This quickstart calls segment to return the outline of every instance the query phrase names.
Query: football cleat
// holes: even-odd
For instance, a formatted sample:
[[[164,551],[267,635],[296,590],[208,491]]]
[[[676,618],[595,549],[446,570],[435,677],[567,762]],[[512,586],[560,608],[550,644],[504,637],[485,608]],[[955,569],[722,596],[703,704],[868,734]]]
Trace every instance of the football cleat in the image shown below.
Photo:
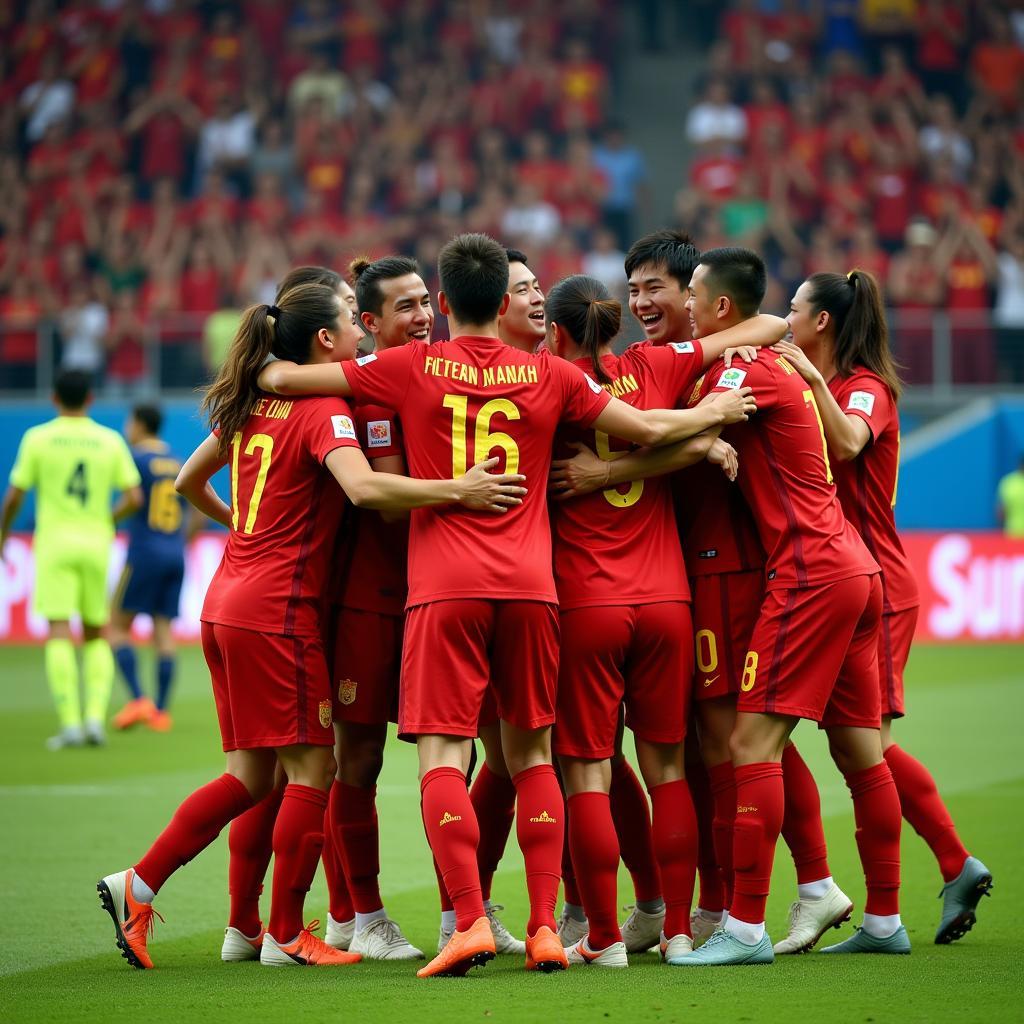
[[[57,751],[62,749],[82,747],[85,743],[85,733],[81,726],[70,726],[65,728],[59,733],[47,739],[45,744],[48,750]]]
[[[973,856],[969,856],[957,878],[946,884],[940,894],[943,901],[941,921],[934,940],[936,944],[948,944],[966,934],[976,922],[976,908],[982,896],[989,895],[993,885],[993,876],[982,862]]]
[[[124,730],[142,723],[148,723],[157,712],[156,708],[152,700],[147,697],[141,697],[130,700],[114,716],[112,722],[115,729]]]
[[[620,930],[628,952],[633,953],[644,952],[659,945],[661,935],[665,919],[665,912],[664,908],[653,914],[641,910],[635,906],[631,906],[631,912],[628,917],[622,924]]]
[[[90,720],[85,723],[84,732],[87,745],[92,746],[104,746],[106,743],[106,736],[102,724],[99,720]]]
[[[345,966],[360,962],[362,958],[359,954],[335,949],[312,933],[320,924],[315,920],[301,930],[294,942],[285,944],[277,942],[269,933],[265,931],[260,954],[260,963],[265,966]]]
[[[500,955],[523,955],[525,951],[525,942],[514,937],[496,915],[496,911],[505,909],[503,905],[493,904],[485,907],[485,912],[489,922],[494,940],[496,953]]]
[[[795,954],[810,951],[829,928],[838,928],[852,916],[853,904],[834,882],[828,892],[818,899],[799,899],[790,905],[787,936],[774,945],[774,954],[779,955]]]
[[[102,907],[110,916],[115,926],[116,944],[122,955],[132,967],[139,969],[151,969],[154,965],[147,951],[147,938],[153,933],[155,916],[163,919],[150,904],[137,901],[130,890],[135,869],[130,868],[105,877],[97,883],[97,889]]]
[[[665,962],[673,966],[696,967],[705,966],[754,965],[767,965],[773,963],[774,959],[771,941],[766,933],[755,945],[747,944],[723,928],[718,930],[698,949],[693,952],[680,956],[668,955]]]
[[[145,723],[150,730],[163,733],[170,731],[173,725],[173,720],[171,715],[165,710],[155,710],[152,717]]]
[[[237,928],[228,926],[225,931],[221,952],[221,959],[225,962],[234,962],[251,961],[260,959],[265,930],[261,928],[258,934],[254,937],[250,938]]]
[[[626,949],[624,942],[616,942],[601,950],[595,952],[588,947],[586,939],[581,939],[578,943],[566,950],[567,961],[569,965],[575,965],[594,966],[612,968],[623,968],[628,966],[628,961]]]
[[[566,953],[556,932],[546,926],[541,926],[533,936],[528,936],[525,943],[526,953],[526,970],[531,971],[536,970],[545,973],[568,969],[568,961]]]
[[[495,945],[489,922],[486,916],[481,916],[474,921],[470,928],[463,932],[455,930],[442,951],[426,966],[417,971],[417,977],[423,978],[437,976],[463,977],[473,966],[482,966],[495,957]]]
[[[824,948],[821,952],[825,954],[848,954],[865,953],[888,954],[909,954],[912,950],[905,927],[901,925],[893,934],[885,938],[875,938],[860,927],[856,928],[854,935],[842,942]]]
[[[717,918],[708,917],[703,911],[698,909],[691,912],[690,919],[693,949],[698,948],[709,939],[714,932],[723,925],[723,914],[719,914]]]
[[[570,916],[564,907],[558,922],[557,933],[564,948],[570,948],[586,937],[589,932],[589,922],[585,919],[580,921]]]
[[[694,941],[692,937],[683,933],[678,934],[669,939],[662,933],[659,946],[661,958],[664,962],[670,957],[681,957],[693,952],[694,946]]]
[[[355,918],[342,922],[338,922],[328,912],[325,939],[327,944],[337,949],[345,951],[349,950],[355,933]]]
[[[408,941],[402,932],[398,924],[389,918],[383,917],[372,922],[361,931],[356,931],[349,947],[352,952],[361,954],[365,959],[378,960],[403,960],[424,959],[424,953]]]

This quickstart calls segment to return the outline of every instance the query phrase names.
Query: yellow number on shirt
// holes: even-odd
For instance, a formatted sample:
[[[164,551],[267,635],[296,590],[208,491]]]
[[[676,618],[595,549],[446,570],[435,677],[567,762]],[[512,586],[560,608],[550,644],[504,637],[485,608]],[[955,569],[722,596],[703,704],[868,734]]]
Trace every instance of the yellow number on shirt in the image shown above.
[[[899,467],[901,448],[901,437],[898,429],[897,434],[896,469],[891,500],[891,508],[895,509],[897,501],[897,495],[899,475]]]
[[[640,498],[644,489],[644,480],[630,481],[629,490],[624,493],[620,492],[616,487],[607,488],[602,492],[606,501],[613,506],[619,508],[624,508],[634,505]],[[595,431],[596,454],[604,461],[615,461],[625,456],[628,451],[611,451],[609,434],[599,431]]]
[[[244,453],[247,457],[260,450],[260,464],[254,489],[249,501],[248,511],[243,531],[248,535],[253,533],[260,504],[271,462],[274,440],[272,436],[260,433],[256,433],[250,438]],[[238,530],[238,492],[239,460],[242,436],[240,432],[236,432],[232,438],[231,489],[232,513],[232,529]]]
[[[756,675],[758,664],[758,653],[754,651],[748,651],[744,665],[744,670],[741,682],[741,691],[748,692],[753,689],[756,681]]]
[[[508,433],[490,430],[491,419],[497,414],[503,414],[507,420],[520,420],[520,413],[516,405],[508,399],[496,398],[485,403],[478,412],[474,426],[474,453],[476,461],[483,461],[488,458],[492,449],[500,448],[505,452],[505,473],[517,473],[519,469],[520,453],[516,442]],[[467,434],[468,396],[448,394],[443,397],[443,406],[452,411],[452,474],[454,479],[463,475],[467,472]]]
[[[161,533],[172,534],[179,529],[182,519],[181,502],[175,489],[174,479],[164,478],[154,482],[151,489],[147,519],[150,528]]]
[[[826,470],[827,482],[833,484],[833,476],[831,471],[823,422],[815,399],[812,391],[809,389],[802,392],[802,396],[805,402],[812,407],[817,420],[821,437],[823,449],[823,456]]]
[[[706,675],[715,671],[718,666],[717,642],[714,632],[708,629],[701,629],[696,632],[695,637],[697,667],[701,673]]]

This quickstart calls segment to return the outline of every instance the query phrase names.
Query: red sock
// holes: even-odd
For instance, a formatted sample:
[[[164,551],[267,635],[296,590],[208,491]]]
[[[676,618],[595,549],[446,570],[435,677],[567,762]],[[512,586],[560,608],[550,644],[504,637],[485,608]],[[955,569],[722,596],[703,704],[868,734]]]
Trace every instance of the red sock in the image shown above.
[[[575,906],[583,906],[582,897],[579,890],[571,857],[571,845],[569,840],[568,823],[568,815],[563,839],[562,876],[565,903]]]
[[[265,798],[231,821],[228,837],[229,859],[228,871],[230,900],[229,925],[239,930],[246,936],[256,936],[260,931],[259,897],[263,890],[263,883],[272,853],[272,840],[275,822],[284,791],[284,786],[276,788]]]
[[[145,855],[135,866],[135,873],[156,893],[172,873],[191,860],[215,840],[226,824],[253,806],[254,801],[245,786],[234,776],[226,773],[194,792],[179,806],[170,822]]]
[[[613,758],[610,794],[611,808],[623,861],[632,876],[636,901],[641,902],[658,901],[662,896],[662,884],[651,831],[651,815],[646,791],[627,760]]]
[[[484,913],[477,864],[477,848],[479,841],[479,828],[466,785],[466,775],[456,768],[444,767],[430,770],[421,781],[422,813],[427,837],[456,913],[456,929],[464,932]]]
[[[533,936],[542,925],[556,930],[554,911],[558,892],[564,837],[564,801],[553,766],[546,764],[532,767],[519,773],[512,779],[517,795],[516,827],[518,841],[524,857],[530,905],[528,934]]]
[[[697,866],[699,882],[698,907],[711,913],[720,913],[725,907],[724,887],[721,873],[715,852],[713,832],[714,804],[708,772],[700,758],[692,761],[688,759],[686,763],[687,782],[696,815],[698,840]]]
[[[515,814],[516,790],[509,778],[490,771],[485,762],[479,769],[470,791],[470,797],[476,813],[480,830],[480,841],[478,851],[478,863],[483,900],[490,899],[493,876],[504,852]]]
[[[685,779],[656,785],[651,791],[653,810],[653,840],[658,859],[666,909],[664,932],[668,939],[680,934],[692,935],[689,919],[695,880],[698,846],[696,813]]]
[[[867,893],[864,913],[885,916],[899,914],[900,855],[901,812],[899,798],[888,764],[884,760],[877,765],[845,777],[853,800],[856,829],[856,840],[865,876]]]
[[[799,885],[827,878],[831,875],[827,859],[827,847],[822,824],[819,792],[813,776],[794,744],[786,743],[782,757],[785,804],[782,834],[792,855]]]
[[[736,813],[733,828],[733,852],[734,894],[729,915],[752,925],[764,922],[775,848],[781,830],[784,813],[784,791],[781,762],[768,762],[735,767]]]
[[[351,899],[356,912],[369,914],[381,909],[383,905],[379,887],[379,831],[375,800],[376,786],[364,788],[336,782],[334,788],[340,790],[338,801],[338,827],[337,836]]]
[[[733,766],[731,762],[725,762],[708,768],[708,772],[714,805],[714,814],[712,826],[713,843],[720,870],[723,887],[724,907],[728,908],[732,904],[733,892],[733,829],[736,807],[736,786]]]
[[[433,864],[438,885],[440,908],[442,912],[449,912],[454,910],[454,906],[446,886],[436,859],[434,857]]]
[[[341,811],[342,794],[339,783],[335,780],[330,790],[324,829],[324,847],[321,855],[327,884],[330,916],[339,923],[351,921],[354,917],[355,910],[346,877],[339,826]]]
[[[583,792],[570,797],[567,804],[569,839],[573,863],[578,872],[578,882],[589,925],[588,945],[593,950],[600,950],[622,940],[617,918],[617,876],[619,860],[619,846],[612,818],[608,794],[596,792]]]
[[[958,836],[955,825],[937,789],[936,783],[927,768],[920,762],[897,746],[892,744],[884,753],[897,789],[903,816],[926,842],[937,859],[944,882],[950,882],[959,875],[969,854]]]
[[[280,943],[291,943],[303,928],[303,911],[304,901],[313,880],[324,844],[324,823],[328,800],[328,792],[312,787],[290,783],[285,788],[273,835],[274,865],[271,908],[268,932]]]

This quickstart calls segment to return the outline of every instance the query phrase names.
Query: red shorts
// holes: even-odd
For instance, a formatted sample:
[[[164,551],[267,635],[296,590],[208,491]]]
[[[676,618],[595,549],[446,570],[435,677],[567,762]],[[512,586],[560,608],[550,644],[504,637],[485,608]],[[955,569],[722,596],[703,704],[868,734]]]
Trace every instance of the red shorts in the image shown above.
[[[901,717],[905,714],[904,691],[904,671],[909,656],[920,608],[915,607],[883,615],[881,619],[878,654],[879,664],[879,679],[881,694],[881,712],[884,717]]]
[[[298,744],[334,746],[330,678],[320,638],[301,638],[265,633],[204,621],[201,625],[202,646],[210,671],[224,750],[280,747]]]
[[[685,738],[693,663],[692,623],[689,603],[680,601],[627,606],[604,606],[575,609],[561,613],[561,655],[554,748],[557,754],[596,760],[610,758],[615,751],[621,706],[625,705],[625,723],[639,739],[655,743],[679,743]]]
[[[555,717],[559,634],[557,605],[534,601],[461,599],[426,603],[409,609],[406,616],[399,708],[399,735],[406,739],[420,734],[476,737],[485,693],[492,688],[500,719],[527,731],[551,725]]]
[[[335,720],[367,724],[384,724],[397,721],[397,714],[404,617],[343,608],[338,613],[334,649],[332,681]]]
[[[822,726],[880,727],[881,708],[878,681],[878,634],[882,600],[881,578],[877,574],[852,578],[815,587],[768,591],[746,657],[737,706],[738,711],[769,713],[816,720]]]
[[[764,573],[759,570],[691,577],[696,663],[696,670],[693,678],[694,698],[698,700],[737,695],[740,691],[740,683],[751,636],[764,602]]]

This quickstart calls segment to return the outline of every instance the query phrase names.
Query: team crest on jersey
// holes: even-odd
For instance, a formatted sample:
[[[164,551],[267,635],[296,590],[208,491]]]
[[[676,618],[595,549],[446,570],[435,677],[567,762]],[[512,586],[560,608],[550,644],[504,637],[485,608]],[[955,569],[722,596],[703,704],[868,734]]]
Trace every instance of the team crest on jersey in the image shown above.
[[[603,391],[602,387],[587,374],[584,373],[588,385],[594,393],[600,395]]]
[[[739,388],[745,379],[748,371],[733,367],[724,371],[718,380],[715,386],[733,389]]]
[[[327,700],[319,701],[318,709],[319,715],[319,722],[324,729],[330,729],[332,722],[332,708],[331,701]]]
[[[558,819],[550,815],[546,810],[542,810],[540,815],[532,817],[528,820],[532,823],[557,824]]]
[[[355,703],[357,692],[357,682],[350,679],[344,679],[340,681],[338,691],[338,699],[341,704],[347,706]]]
[[[349,439],[356,440],[356,436],[355,427],[353,421],[350,417],[339,414],[331,416],[331,420],[335,438],[340,439],[344,438]]]
[[[391,445],[391,424],[389,420],[377,420],[367,422],[367,443],[369,448],[385,447]]]
[[[376,353],[371,353],[356,359],[356,365],[363,366],[377,359]]]
[[[695,351],[694,346],[692,342],[670,342],[669,347],[673,349],[678,354],[693,354]]]
[[[875,396],[868,392],[860,391],[856,391],[851,394],[847,408],[861,411],[869,416],[872,415],[875,400]]]

